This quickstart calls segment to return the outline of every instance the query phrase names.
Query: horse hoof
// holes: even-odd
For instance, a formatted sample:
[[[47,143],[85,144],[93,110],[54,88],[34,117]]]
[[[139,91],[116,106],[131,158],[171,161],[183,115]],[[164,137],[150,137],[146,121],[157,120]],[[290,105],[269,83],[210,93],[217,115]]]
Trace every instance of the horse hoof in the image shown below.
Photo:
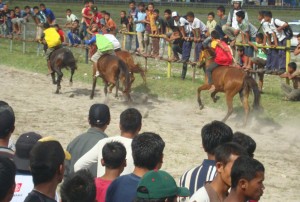
[[[220,98],[221,97],[217,96],[213,98],[213,102],[216,103]]]
[[[93,100],[93,96],[90,96],[90,99]]]
[[[200,110],[204,109],[204,106],[202,105],[198,107],[200,108]]]
[[[72,87],[73,83],[74,82],[69,82],[69,86]]]

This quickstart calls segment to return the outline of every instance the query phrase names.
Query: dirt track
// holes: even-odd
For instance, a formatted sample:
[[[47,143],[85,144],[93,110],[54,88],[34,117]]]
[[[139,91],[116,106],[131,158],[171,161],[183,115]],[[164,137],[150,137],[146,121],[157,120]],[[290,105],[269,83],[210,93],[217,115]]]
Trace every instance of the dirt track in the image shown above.
[[[14,108],[16,115],[16,130],[14,134],[14,139],[23,132],[36,131],[44,135],[54,135],[65,147],[75,137],[88,129],[87,115],[90,106],[97,102],[104,102],[108,104],[111,110],[112,121],[106,132],[110,136],[119,135],[118,123],[120,113],[129,106],[111,96],[108,100],[104,99],[102,88],[98,88],[94,101],[89,99],[90,85],[75,81],[72,87],[68,86],[66,78],[62,85],[62,94],[54,95],[55,86],[51,85],[50,78],[43,75],[30,72],[25,72],[6,66],[0,66],[0,100],[5,100]],[[142,131],[152,131],[161,135],[166,143],[165,157],[163,168],[178,178],[187,169],[199,164],[205,156],[201,145],[200,130],[205,123],[224,116],[225,112],[207,108],[200,112],[195,102],[184,101],[184,102],[148,98],[146,102],[146,95],[132,95],[136,103],[132,106],[139,109],[144,117]],[[251,126],[247,129],[238,129],[252,136],[258,142],[255,157],[265,165],[266,169],[265,194],[261,201],[299,201],[300,195],[299,189],[300,165],[299,131],[295,126],[276,129],[271,126],[263,127],[253,120]],[[228,123],[236,130],[233,117]]]

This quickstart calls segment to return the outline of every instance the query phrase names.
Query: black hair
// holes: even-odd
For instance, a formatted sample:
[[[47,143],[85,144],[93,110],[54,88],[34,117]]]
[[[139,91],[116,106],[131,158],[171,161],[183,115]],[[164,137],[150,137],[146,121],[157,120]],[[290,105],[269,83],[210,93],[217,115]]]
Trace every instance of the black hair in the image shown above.
[[[100,12],[104,14],[108,12],[106,10],[103,10]]]
[[[237,51],[240,51],[244,52],[245,50],[244,46],[239,46],[237,49]]]
[[[134,138],[131,145],[132,149],[132,154],[135,166],[148,169],[151,170],[155,169],[157,165],[161,162],[163,156],[163,152],[165,145],[165,143],[160,136],[154,133],[148,132],[144,132]]]
[[[255,150],[256,150],[256,142],[249,136],[243,133],[239,132],[235,132],[233,135],[232,143],[233,142],[238,143],[240,145],[246,150],[249,156],[253,158]]]
[[[142,122],[142,116],[140,112],[137,109],[133,108],[129,108],[127,109],[121,113],[120,118],[120,122],[121,130],[124,132],[129,132],[134,133],[141,128]]]
[[[245,17],[245,12],[241,10],[237,12],[236,11],[236,16],[241,18],[244,19]]]
[[[144,2],[140,2],[138,5],[138,7],[143,6],[141,7],[145,7],[145,6]]]
[[[244,179],[245,179],[248,181],[250,181],[255,178],[258,172],[265,172],[265,169],[262,163],[261,163],[255,159],[245,156],[240,156],[240,157],[236,159],[232,167],[231,172],[231,188],[234,189],[238,186],[239,180]]]
[[[15,115],[13,110],[6,102],[2,101],[0,101],[0,139],[4,139],[8,137],[9,134],[13,132],[15,124]]]
[[[220,34],[215,30],[214,29],[211,33],[211,37],[215,39],[220,39]]]
[[[217,7],[217,10],[222,11],[220,12],[225,13],[225,7],[222,5],[221,5]]]
[[[30,9],[30,5],[29,7],[28,5],[23,8],[25,9]]]
[[[213,12],[209,12],[208,15],[209,17],[211,15],[214,19],[215,17],[215,13]]]
[[[110,18],[110,13],[109,12],[105,12],[105,15],[108,15]]]
[[[33,8],[34,10],[37,9],[39,10],[39,7],[38,6],[34,6]]]
[[[55,24],[52,26],[59,28],[60,30],[59,24]]]
[[[87,170],[80,170],[75,173],[71,174],[68,178],[65,179],[60,189],[61,197],[62,202],[94,202],[96,198],[96,186],[94,182],[94,178],[91,173]]]
[[[42,3],[41,2],[40,7],[46,7],[44,3]]]
[[[217,147],[215,151],[215,161],[218,162],[222,163],[224,166],[230,161],[230,157],[231,155],[244,156],[248,156],[248,155],[245,149],[240,145],[236,143],[232,142],[227,142],[229,143],[224,143],[224,144]]]
[[[112,169],[116,169],[120,167],[124,162],[126,159],[126,149],[122,143],[118,142],[110,142],[106,144],[105,144],[102,150],[102,155],[105,166],[106,167]]]
[[[96,127],[101,128],[109,124],[110,120],[110,111],[108,106],[104,104],[94,104],[90,107],[89,114],[89,122],[92,127]]]
[[[14,10],[15,9],[20,9],[20,7],[19,6],[15,6]]]
[[[120,12],[125,14],[126,17],[126,11],[123,10]]]
[[[300,32],[297,36],[298,39],[300,36]]]
[[[46,29],[50,28],[50,24],[46,22],[46,23],[43,24],[43,28]]]
[[[265,11],[259,11],[258,14],[263,17],[264,17],[265,13]]]
[[[81,22],[77,19],[73,21],[76,22],[79,24]]]
[[[71,9],[66,9],[66,12],[72,12]]]
[[[194,17],[194,13],[192,11],[188,11],[190,12],[187,12],[186,16],[189,17],[195,18]]]
[[[129,1],[129,4],[135,4],[137,3],[133,0]]]
[[[11,160],[7,157],[0,156],[0,196],[0,201],[1,201],[5,198],[9,191],[15,184],[16,167],[12,160]]]
[[[268,17],[272,18],[272,12],[270,11],[265,11],[264,13],[264,17]]]
[[[159,10],[158,9],[154,9],[154,11],[152,12],[159,14]]]
[[[148,2],[148,7],[150,5],[154,7],[154,3],[150,2],[149,4]]]
[[[87,2],[92,3],[94,4],[94,0],[90,0]]]
[[[172,13],[173,12],[169,9],[166,9],[164,12],[164,13],[168,13],[170,16]]]
[[[158,199],[149,199],[137,198],[133,201],[136,202],[165,202],[165,201],[169,202],[173,202],[177,197],[178,196],[172,196],[174,197],[170,197]]]
[[[288,65],[288,67],[292,68],[294,71],[297,69],[297,64],[294,62],[290,62]]]
[[[232,141],[233,134],[232,130],[229,126],[222,122],[218,121],[214,121],[210,123],[205,125],[201,130],[202,144],[205,151],[206,152],[210,154],[214,154],[214,150],[220,145],[225,143],[228,142]]]
[[[85,0],[84,3],[85,4],[89,3],[89,0]]]
[[[256,38],[262,39],[263,41],[264,37],[263,33],[257,33],[256,36]]]

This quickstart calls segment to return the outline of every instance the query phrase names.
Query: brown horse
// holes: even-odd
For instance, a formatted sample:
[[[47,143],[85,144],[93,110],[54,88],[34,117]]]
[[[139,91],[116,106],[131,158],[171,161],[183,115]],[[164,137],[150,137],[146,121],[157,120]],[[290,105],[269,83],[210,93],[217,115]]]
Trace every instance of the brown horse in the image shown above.
[[[215,85],[216,89],[212,94],[211,92],[211,97],[215,103],[219,99],[215,96],[219,92],[224,92],[226,97],[226,101],[228,109],[227,113],[223,120],[224,123],[233,112],[233,99],[235,95],[239,93],[245,111],[244,126],[247,122],[249,113],[249,102],[248,100],[251,89],[252,89],[254,94],[254,98],[253,109],[260,109],[260,94],[257,83],[253,78],[249,76],[243,71],[234,67],[226,66],[220,66],[214,70],[212,75],[213,81],[214,86]],[[203,58],[200,59],[203,63],[205,58],[205,67],[208,67],[214,59],[215,55],[214,51],[210,49],[205,49],[203,53]],[[204,106],[201,100],[201,90],[209,90],[211,86],[208,83],[208,79],[206,75],[204,84],[198,88],[198,103],[201,110],[205,107]]]
[[[104,55],[98,60],[97,65],[97,69],[93,68],[93,82],[92,91],[90,97],[92,100],[93,98],[97,80],[96,73],[97,70],[98,70],[105,84],[104,90],[106,97],[108,92],[107,88],[110,84],[114,86],[116,86],[116,92],[115,96],[117,97],[118,95],[119,85],[119,81],[123,78],[122,82],[124,87],[123,93],[124,93],[128,101],[131,101],[130,92],[131,85],[130,78],[130,73],[129,73],[127,65],[120,59],[116,56],[112,55],[105,54],[107,55]]]
[[[62,48],[55,50],[50,56],[50,61],[53,72],[51,75],[53,84],[57,84],[57,88],[56,92],[58,95],[60,88],[61,90],[61,85],[60,85],[63,75],[61,69],[65,68],[68,69],[70,68],[71,72],[70,83],[70,85],[72,85],[73,79],[73,75],[75,71],[77,68],[76,61],[72,52],[68,49],[64,48]],[[56,81],[55,72],[57,75],[57,79]]]

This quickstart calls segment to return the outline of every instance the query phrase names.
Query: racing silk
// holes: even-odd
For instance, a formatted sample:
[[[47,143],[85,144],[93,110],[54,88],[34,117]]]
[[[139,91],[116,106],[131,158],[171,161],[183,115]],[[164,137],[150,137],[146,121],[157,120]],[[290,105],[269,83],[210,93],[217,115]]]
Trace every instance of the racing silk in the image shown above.
[[[220,41],[220,42],[224,48],[228,50],[229,51],[224,51],[221,47],[217,46],[216,45],[215,54],[216,52],[215,63],[217,63],[219,65],[231,65],[232,63],[232,59],[233,59],[229,48],[227,44],[223,41]]]
[[[59,33],[57,32],[55,28],[49,28],[45,30],[44,29],[45,39],[45,40],[49,48],[51,48],[55,47],[59,45],[61,45],[61,41]]]
[[[87,40],[86,39],[85,44],[89,45],[95,42],[96,42],[97,47],[100,52],[102,52],[119,49],[121,48],[121,44],[120,43],[114,35],[110,34],[103,34],[105,35],[99,34],[97,34],[90,39],[91,40]]]

